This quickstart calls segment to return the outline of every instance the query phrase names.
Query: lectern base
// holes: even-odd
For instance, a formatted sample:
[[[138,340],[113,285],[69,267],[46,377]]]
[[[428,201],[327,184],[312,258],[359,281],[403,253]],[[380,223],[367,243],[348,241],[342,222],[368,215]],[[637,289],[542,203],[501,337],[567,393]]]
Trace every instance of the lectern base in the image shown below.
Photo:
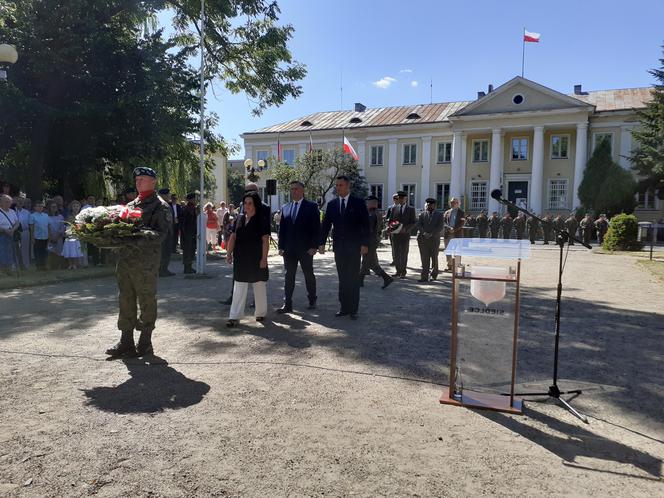
[[[463,390],[462,402],[449,397],[449,389],[446,389],[439,400],[441,404],[445,404],[469,408],[480,409],[503,412],[520,415],[523,415],[523,404],[521,399],[515,398],[511,407],[509,397],[498,394],[485,393],[467,390]]]

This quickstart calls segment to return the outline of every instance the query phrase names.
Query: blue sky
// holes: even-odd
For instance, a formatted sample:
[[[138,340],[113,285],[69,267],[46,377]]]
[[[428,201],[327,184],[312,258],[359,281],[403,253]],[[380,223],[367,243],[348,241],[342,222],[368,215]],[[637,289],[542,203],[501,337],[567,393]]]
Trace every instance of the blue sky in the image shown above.
[[[374,107],[429,103],[431,80],[433,80],[433,102],[471,100],[490,83],[497,86],[521,73],[522,29],[541,33],[541,43],[527,43],[525,77],[565,93],[572,93],[574,84],[581,84],[587,90],[649,86],[654,80],[646,71],[659,65],[664,41],[664,2],[657,0],[520,1],[514,0],[465,2],[441,0],[279,0],[281,22],[292,24],[295,30],[290,46],[294,58],[308,66],[308,76],[302,81],[303,95],[297,100],[289,99],[282,107],[269,109],[257,118],[251,115],[251,106],[244,94],[231,95],[220,82],[215,85],[216,96],[209,94],[209,108],[220,116],[218,131],[227,139],[241,144],[241,133],[315,112],[341,109],[340,83],[343,72],[343,109],[350,109],[355,101]],[[244,157],[241,150],[235,157]]]

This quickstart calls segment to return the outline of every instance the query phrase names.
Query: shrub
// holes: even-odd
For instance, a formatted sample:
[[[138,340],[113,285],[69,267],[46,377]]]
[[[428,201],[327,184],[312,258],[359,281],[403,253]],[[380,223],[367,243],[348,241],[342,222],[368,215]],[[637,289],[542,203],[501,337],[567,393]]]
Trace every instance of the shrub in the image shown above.
[[[638,222],[635,215],[620,214],[613,217],[610,222],[610,226],[603,243],[603,248],[610,251],[622,250],[625,251],[639,251],[642,247],[642,243],[637,241],[638,231]]]

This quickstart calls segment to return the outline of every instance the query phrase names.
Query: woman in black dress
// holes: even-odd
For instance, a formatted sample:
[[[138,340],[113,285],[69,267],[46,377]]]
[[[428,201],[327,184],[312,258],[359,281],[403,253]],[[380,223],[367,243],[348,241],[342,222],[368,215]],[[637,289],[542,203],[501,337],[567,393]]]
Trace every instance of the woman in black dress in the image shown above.
[[[234,288],[232,301],[227,326],[232,327],[237,325],[239,318],[243,317],[249,283],[253,284],[255,303],[255,320],[263,321],[267,313],[267,281],[269,277],[267,261],[269,246],[269,236],[270,232],[269,217],[261,216],[263,207],[259,195],[255,192],[247,192],[243,198],[243,213],[239,215],[235,224],[235,229],[228,242],[227,251],[227,260],[229,264],[233,264]]]

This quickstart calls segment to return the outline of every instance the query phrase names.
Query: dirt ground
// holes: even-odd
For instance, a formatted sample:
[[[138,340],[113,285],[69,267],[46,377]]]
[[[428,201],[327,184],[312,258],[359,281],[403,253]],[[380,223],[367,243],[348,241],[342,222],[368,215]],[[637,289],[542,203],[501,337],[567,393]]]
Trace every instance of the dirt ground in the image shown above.
[[[158,322],[154,337],[156,358],[107,361],[103,351],[116,340],[116,286],[112,277],[2,292],[0,309],[0,496],[480,496],[664,496],[664,284],[629,256],[594,254],[574,246],[566,262],[560,365],[560,387],[584,389],[571,403],[591,418],[587,425],[545,397],[527,397],[524,417],[477,411],[438,404],[449,374],[450,276],[429,284],[417,284],[418,252],[412,241],[409,278],[381,291],[379,278],[368,277],[362,293],[360,319],[335,318],[337,285],[331,253],[316,258],[319,292],[319,309],[307,312],[304,285],[299,274],[295,305],[301,311],[288,316],[272,313],[263,325],[247,317],[235,331],[225,328],[228,307],[217,303],[229,294],[230,270],[221,260],[209,264],[210,279],[185,279],[180,275],[160,281]],[[551,382],[553,351],[553,305],[558,254],[555,247],[538,246],[524,266],[518,372],[519,389],[545,391]],[[281,304],[283,277],[279,258],[271,258],[269,292],[272,309]],[[384,249],[380,260],[389,262],[389,249]],[[170,268],[182,273],[179,262]]]

